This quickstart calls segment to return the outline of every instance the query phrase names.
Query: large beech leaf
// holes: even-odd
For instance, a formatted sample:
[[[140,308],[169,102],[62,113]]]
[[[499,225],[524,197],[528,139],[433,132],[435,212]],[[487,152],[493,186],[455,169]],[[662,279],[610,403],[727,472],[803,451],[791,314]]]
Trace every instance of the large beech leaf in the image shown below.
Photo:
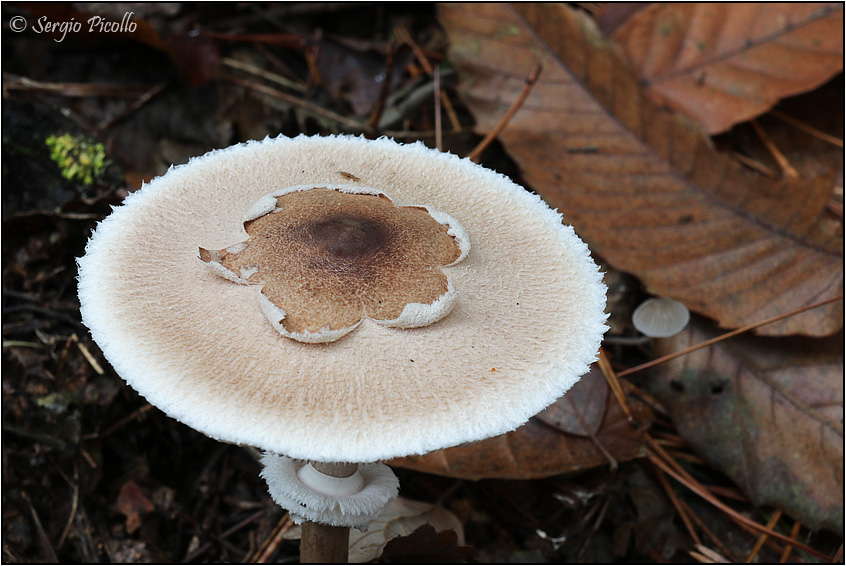
[[[680,111],[705,127],[711,134],[722,133],[734,125],[766,112],[782,98],[804,92],[822,84],[843,69],[843,7],[841,3],[656,3],[638,11],[614,32],[613,37],[656,101]]]
[[[389,542],[398,537],[408,536],[424,525],[429,525],[439,532],[454,531],[455,545],[464,546],[464,529],[457,517],[443,507],[399,497],[390,502],[385,510],[368,528],[367,533],[352,529],[350,535],[349,563],[365,563],[378,559]]]
[[[843,532],[843,506],[843,415],[843,334],[823,339],[742,337],[724,341],[658,366],[650,389],[664,404],[682,437],[713,466],[731,477],[754,503],[776,506],[812,528],[824,527]],[[695,319],[687,330],[673,338],[656,341],[656,355],[668,354],[717,335],[710,325]]]
[[[539,62],[544,66],[539,82],[499,138],[521,167],[528,183],[563,214],[600,255],[616,268],[638,275],[651,293],[675,298],[692,309],[716,319],[722,327],[739,327],[838,295],[842,286],[842,220],[825,211],[833,188],[828,179],[769,179],[753,173],[716,151],[707,135],[683,116],[655,105],[609,42],[602,37],[589,17],[562,4],[485,4],[442,4],[440,14],[451,43],[449,54],[459,72],[462,97],[476,117],[479,131],[490,131],[523,89],[526,77]],[[828,335],[842,327],[842,305],[831,304],[761,328],[760,333]]]
[[[465,544],[464,529],[462,524],[454,514],[441,506],[405,498],[400,496],[390,501],[385,509],[369,526],[366,532],[350,528],[349,543],[349,563],[368,563],[379,559],[388,544],[396,538],[409,536],[423,526],[429,526],[439,533],[453,531],[451,538],[454,542],[448,550],[459,550]],[[283,538],[287,540],[301,540],[302,532],[301,526],[296,526],[284,533]]]
[[[602,375],[595,367],[591,372],[576,384],[568,393],[527,423],[514,431],[476,443],[390,461],[389,464],[435,474],[465,479],[499,478],[504,479],[530,479],[577,471],[612,463],[609,456],[616,461],[626,461],[642,455],[641,432],[651,424],[652,414],[646,405],[634,399],[628,401],[638,428],[630,424],[615,397],[611,395]]]

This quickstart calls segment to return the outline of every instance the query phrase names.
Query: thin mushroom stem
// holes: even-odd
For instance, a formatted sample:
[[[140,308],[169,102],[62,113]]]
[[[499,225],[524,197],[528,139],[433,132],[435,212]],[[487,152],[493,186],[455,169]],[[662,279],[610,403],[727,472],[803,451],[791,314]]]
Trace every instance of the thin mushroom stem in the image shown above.
[[[336,527],[313,522],[307,521],[302,524],[300,555],[300,563],[347,563],[349,556],[349,527]],[[315,462],[310,463],[319,472],[335,477],[344,478],[352,476],[357,470],[358,464]]]

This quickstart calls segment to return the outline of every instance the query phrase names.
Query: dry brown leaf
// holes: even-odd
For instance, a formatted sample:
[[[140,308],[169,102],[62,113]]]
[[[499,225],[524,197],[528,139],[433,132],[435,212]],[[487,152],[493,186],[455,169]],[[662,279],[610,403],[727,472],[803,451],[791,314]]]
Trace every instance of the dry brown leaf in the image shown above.
[[[843,415],[843,334],[823,339],[740,337],[721,342],[659,366],[651,389],[665,406],[683,438],[712,465],[730,476],[755,504],[776,506],[811,528],[823,527],[843,532]],[[713,337],[717,332],[700,320],[694,320],[687,330],[673,338],[656,341],[656,356],[671,353]]]
[[[504,479],[527,479],[540,478],[630,460],[642,455],[641,432],[651,425],[652,414],[646,405],[634,399],[628,399],[638,428],[631,426],[616,399],[608,393],[608,388],[597,385],[593,379],[583,379],[587,387],[581,381],[573,386],[595,394],[590,400],[577,392],[577,396],[590,405],[599,403],[602,407],[588,409],[585,413],[574,411],[568,399],[570,392],[544,411],[546,420],[555,424],[547,424],[536,417],[514,431],[475,443],[391,461],[390,464],[429,473],[465,479],[499,478]],[[556,424],[579,431],[580,436],[568,434],[556,428]],[[589,414],[599,415],[600,423],[592,433],[593,425]],[[599,372],[591,372],[590,376],[603,378]]]
[[[582,377],[564,396],[541,412],[535,418],[563,432],[577,436],[594,437],[601,427],[606,408],[606,401],[609,390],[606,380],[598,366],[593,364],[589,373]]]
[[[435,528],[430,525],[422,525],[409,535],[397,537],[387,543],[380,558],[380,562],[391,564],[406,564],[410,563],[433,564],[451,564],[466,563],[472,559],[474,548],[467,546],[460,546],[457,542],[455,532],[450,530],[437,532]]]
[[[810,90],[822,84],[843,69],[843,5],[838,3],[656,3],[638,11],[614,32],[613,38],[644,83],[655,101],[682,112],[714,134],[725,132],[735,124],[746,121],[769,110],[782,98]]]
[[[362,563],[371,562],[379,558],[389,541],[399,537],[408,536],[424,525],[431,525],[437,532],[454,531],[457,546],[465,545],[463,525],[455,515],[442,506],[409,499],[402,497],[398,497],[390,501],[383,513],[372,522],[365,533],[356,529],[350,529],[349,546],[349,563]],[[284,533],[283,538],[287,540],[301,540],[301,526],[297,526]]]
[[[142,492],[138,485],[133,480],[129,480],[121,486],[117,501],[118,510],[126,517],[125,527],[128,534],[132,534],[141,527],[144,517],[155,509],[154,505]]]
[[[450,56],[461,76],[461,94],[476,118],[479,131],[490,131],[524,87],[525,78],[540,61],[544,69],[533,91],[499,138],[521,166],[526,181],[564,214],[596,252],[618,269],[636,274],[653,294],[672,297],[728,328],[739,327],[838,295],[843,284],[842,219],[825,212],[833,188],[828,179],[773,180],[754,174],[715,151],[709,137],[686,118],[655,106],[609,43],[598,33],[591,18],[562,4],[485,4],[442,4],[440,13],[451,42]],[[828,335],[842,327],[842,306],[833,304],[761,328],[760,333]]]
[[[366,533],[353,529],[350,534],[350,552],[349,559],[351,563],[368,562],[377,559],[390,541],[398,537],[408,536],[424,525],[430,525],[438,532],[451,531],[455,532],[455,540],[459,546],[464,545],[464,533],[463,526],[456,516],[441,506],[399,497],[390,502],[385,511],[371,524]]]

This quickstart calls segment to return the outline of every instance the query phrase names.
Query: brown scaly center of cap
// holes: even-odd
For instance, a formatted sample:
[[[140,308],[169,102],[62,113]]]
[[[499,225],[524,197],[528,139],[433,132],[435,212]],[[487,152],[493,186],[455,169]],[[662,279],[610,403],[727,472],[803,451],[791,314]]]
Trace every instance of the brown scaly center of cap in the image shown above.
[[[343,213],[305,226],[304,235],[312,244],[321,248],[330,257],[351,259],[358,258],[375,253],[386,244],[388,233],[387,228],[381,223],[362,217]]]
[[[216,251],[199,250],[201,259],[209,263],[217,263],[242,282],[263,284],[262,293],[285,314],[279,322],[288,333],[314,333],[351,327],[365,317],[385,322],[397,319],[409,303],[432,304],[448,291],[447,279],[440,267],[456,262],[462,251],[448,232],[449,227],[436,221],[423,207],[396,207],[385,195],[351,194],[325,188],[315,188],[276,196],[276,209],[244,224],[250,238],[243,244]]]

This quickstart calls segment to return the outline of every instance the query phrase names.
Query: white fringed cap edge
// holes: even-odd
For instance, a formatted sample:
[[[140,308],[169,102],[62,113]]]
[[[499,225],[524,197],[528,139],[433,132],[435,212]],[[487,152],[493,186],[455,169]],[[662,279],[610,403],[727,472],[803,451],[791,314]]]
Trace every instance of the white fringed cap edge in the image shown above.
[[[391,500],[397,496],[399,487],[398,479],[387,465],[381,464],[359,464],[355,473],[347,478],[335,478],[317,471],[307,462],[278,455],[266,453],[260,461],[264,466],[261,475],[268,485],[270,495],[277,504],[288,510],[294,523],[299,524],[308,521],[339,527],[348,527],[366,531],[370,523],[379,516]]]
[[[330,462],[371,462],[440,449],[501,434],[516,428],[564,394],[594,362],[605,329],[605,285],[586,245],[562,222],[560,214],[507,178],[464,159],[416,144],[403,145],[385,138],[370,140],[351,136],[299,137],[248,142],[200,156],[145,185],[98,225],[79,263],[79,295],[83,321],[117,373],[158,409],[211,437],[307,460]],[[439,322],[408,330],[381,325],[365,318],[349,335],[329,344],[302,344],[279,335],[262,312],[258,286],[233,284],[212,271],[197,256],[197,248],[222,249],[247,239],[242,220],[263,196],[288,187],[349,184],[347,172],[387,196],[398,206],[427,206],[457,219],[473,246],[460,264],[443,267],[457,295],[451,312]]]

